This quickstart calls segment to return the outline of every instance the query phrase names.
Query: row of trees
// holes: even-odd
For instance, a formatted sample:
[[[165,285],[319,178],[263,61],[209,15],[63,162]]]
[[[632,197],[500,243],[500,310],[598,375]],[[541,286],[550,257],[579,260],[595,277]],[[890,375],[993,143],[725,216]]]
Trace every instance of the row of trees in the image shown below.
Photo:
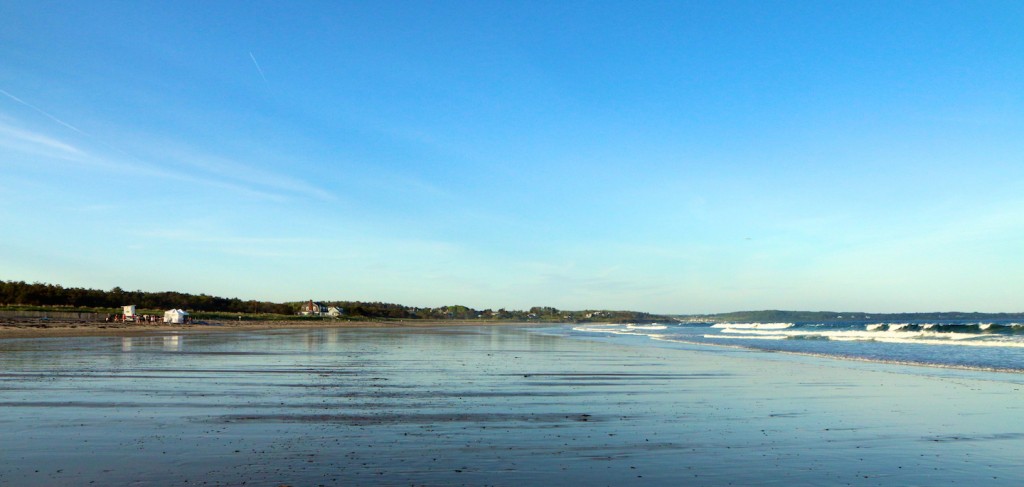
[[[94,308],[118,308],[124,305],[134,304],[141,309],[166,309],[177,308],[192,311],[243,313],[264,313],[294,316],[305,302],[279,303],[174,292],[125,291],[118,286],[108,291],[80,288],[66,288],[59,285],[18,281],[0,281],[0,305],[43,306],[64,306]],[[459,305],[430,308],[411,307],[393,303],[346,301],[332,301],[323,304],[342,307],[346,316],[380,319],[470,320],[481,319],[520,321],[628,321],[635,322],[664,320],[665,318],[644,313],[628,311],[564,311],[551,307],[534,307],[527,311],[513,310],[479,310]]]
[[[27,283],[23,281],[0,281],[0,304],[9,305],[42,306],[64,306],[98,308],[117,308],[130,303],[144,309],[166,309],[175,308],[199,311],[220,311],[237,313],[258,312],[265,313],[294,314],[299,306],[288,303],[246,301],[236,298],[225,298],[202,294],[196,295],[171,291],[163,292],[125,291],[118,286],[108,291],[80,288],[65,288],[59,285],[39,283]]]

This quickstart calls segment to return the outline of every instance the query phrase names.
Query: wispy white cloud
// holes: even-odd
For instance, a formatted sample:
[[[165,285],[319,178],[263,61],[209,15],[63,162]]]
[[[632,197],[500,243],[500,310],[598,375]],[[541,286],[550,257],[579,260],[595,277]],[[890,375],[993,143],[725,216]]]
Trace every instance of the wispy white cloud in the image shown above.
[[[158,241],[164,241],[193,246],[208,252],[255,257],[273,257],[323,261],[349,261],[363,267],[372,265],[376,262],[425,262],[454,257],[464,254],[460,247],[448,242],[441,241],[365,236],[349,236],[334,238],[288,237],[253,235],[238,235],[220,232],[201,222],[191,222],[188,230],[170,229],[149,230],[139,233],[140,237]]]
[[[169,149],[165,147],[164,152],[170,153],[173,162],[208,173],[206,176],[215,176],[218,180],[231,181],[235,184],[243,184],[254,190],[270,193],[284,193],[296,196],[307,196],[327,201],[336,199],[335,195],[306,181],[272,171],[268,171],[227,158],[205,154],[195,153],[186,149]]]
[[[49,155],[66,159],[70,157],[78,158],[86,155],[84,151],[75,146],[44,134],[22,129],[0,122],[0,146],[18,151],[36,154]]]
[[[66,208],[69,211],[73,211],[83,213],[107,213],[122,209],[118,206],[109,204],[90,204],[86,205],[77,205]]]
[[[276,172],[264,170],[226,158],[209,155],[186,149],[172,149],[163,151],[177,154],[168,161],[157,162],[158,158],[134,155],[101,139],[0,88],[0,94],[17,103],[29,108],[61,126],[74,131],[83,142],[90,142],[93,150],[89,151],[51,135],[18,127],[0,120],[0,148],[75,162],[99,170],[115,171],[122,174],[134,174],[142,177],[168,179],[228,190],[260,199],[281,202],[291,197],[310,197],[326,201],[336,199],[335,195],[306,181]],[[182,144],[171,143],[160,146],[166,148]]]
[[[133,174],[141,177],[173,180],[229,190],[256,198],[277,201],[286,199],[280,195],[221,177],[215,178],[205,178],[190,172],[177,171],[131,158],[117,156],[113,157],[97,155],[51,136],[11,126],[0,122],[0,148],[38,156],[43,156],[72,163],[78,166],[97,170],[115,172],[123,174]]]
[[[249,55],[253,62],[257,70],[264,82],[264,83],[268,83],[267,79],[264,73],[252,52],[250,50]]]
[[[168,229],[150,230],[140,233],[141,236],[159,239],[171,240],[181,242],[204,243],[243,244],[286,244],[293,245],[326,242],[322,239],[291,237],[263,237],[219,235],[190,230]]]
[[[14,101],[35,111],[55,122],[67,128],[84,135],[85,133],[77,127],[66,122],[32,104],[27,102],[16,96],[0,88],[0,94],[2,94]]]

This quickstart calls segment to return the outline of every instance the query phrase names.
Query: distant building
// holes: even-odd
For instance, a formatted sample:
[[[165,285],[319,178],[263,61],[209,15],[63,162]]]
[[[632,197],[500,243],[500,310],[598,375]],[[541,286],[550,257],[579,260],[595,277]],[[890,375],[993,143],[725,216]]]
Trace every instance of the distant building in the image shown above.
[[[188,313],[180,309],[171,309],[173,310],[165,311],[163,319],[164,323],[168,323],[181,324],[186,322],[188,315]]]
[[[300,309],[299,314],[306,316],[320,316],[326,314],[327,310],[327,306],[322,303],[314,302],[311,300],[306,303],[304,303]]]

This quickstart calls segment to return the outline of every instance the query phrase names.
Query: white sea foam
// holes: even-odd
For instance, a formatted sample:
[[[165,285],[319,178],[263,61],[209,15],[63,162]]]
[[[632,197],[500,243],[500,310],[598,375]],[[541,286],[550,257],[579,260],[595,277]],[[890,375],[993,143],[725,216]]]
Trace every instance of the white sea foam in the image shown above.
[[[747,339],[770,340],[784,340],[790,337],[783,335],[758,335],[754,336],[740,335],[704,335],[704,338],[718,339],[722,338],[735,339]]]
[[[576,331],[596,333],[605,333],[619,335],[625,335],[648,336],[648,334],[642,332],[634,329],[632,324],[596,324],[592,325],[583,325],[574,327],[573,330]]]
[[[824,330],[818,331],[796,330],[764,330],[748,329],[744,330],[730,329],[722,329],[721,334],[742,334],[754,336],[769,336],[778,335],[795,338],[825,338],[837,340],[878,340],[884,338],[930,338],[954,340],[965,340],[982,338],[982,335],[970,333],[950,332],[919,331],[885,330],[880,331],[844,330]]]
[[[793,327],[794,323],[720,323],[712,326],[712,328],[725,329],[757,329],[772,330],[785,329]]]
[[[861,362],[919,366],[949,369],[973,370],[999,372],[1024,373],[1024,369],[1009,367],[991,367],[975,366],[964,364],[945,364],[908,360],[866,358],[847,355],[838,355],[805,351],[777,350],[771,350],[775,353],[780,353],[790,355],[818,357],[830,359],[849,360]],[[707,343],[667,337],[663,338],[658,338],[664,341],[669,342],[702,345]],[[756,351],[761,349],[740,345],[718,343],[714,345],[721,347]],[[734,336],[726,337],[720,335],[704,335],[704,338],[742,338]],[[935,345],[949,345],[944,342],[940,342]],[[1017,347],[1024,347],[1024,345],[1007,345]],[[1012,326],[1024,326],[1024,324],[1016,324]],[[985,346],[997,346],[995,345],[981,345]],[[974,343],[984,343],[982,342],[970,342]]]
[[[582,325],[571,328],[575,331],[588,332],[601,332],[605,333],[613,331],[613,327],[621,327],[621,325],[613,324],[592,324],[588,325]]]
[[[837,328],[827,324],[800,326],[788,323],[774,324],[748,323],[716,325],[706,333],[687,334],[686,328],[667,327],[669,331],[661,333],[632,329],[626,324],[601,325],[597,324],[576,326],[575,330],[614,334],[643,336],[655,341],[745,349],[762,350],[766,347],[774,352],[876,362],[966,369],[1024,373],[1024,369],[1001,366],[977,366],[960,363],[933,363],[933,359],[907,360],[919,353],[924,357],[947,352],[917,352],[902,346],[970,347],[977,350],[978,356],[988,356],[981,350],[992,350],[996,353],[1021,353],[1024,349],[1024,335],[1017,333],[980,333],[978,329],[987,323],[969,323],[899,324],[891,330],[888,323]],[[838,353],[817,352],[808,349],[815,340],[839,342],[857,342],[891,344],[892,358],[886,359],[857,357],[844,347],[834,348]],[[754,342],[780,341],[797,339],[794,350],[775,350],[775,346],[755,346]],[[1024,323],[990,323],[991,327],[1019,329],[1024,327]],[[813,345],[813,350],[826,350],[832,348],[824,343]],[[799,340],[812,340],[805,345],[800,345]]]
[[[741,330],[723,329],[720,335],[705,335],[705,338],[720,338],[762,340],[803,339],[825,339],[835,341],[870,341],[886,343],[937,345],[957,345],[985,347],[1024,348],[1024,341],[1006,338],[995,338],[990,335],[982,335],[974,333],[922,331],[904,331],[900,330],[876,331],[843,330],[823,331],[781,330],[757,330],[753,329]]]
[[[1014,322],[1010,323],[978,323],[979,328],[983,330],[987,330],[991,328],[1000,328],[1017,329],[1024,328],[1024,324]]]
[[[663,325],[655,324],[645,325],[627,324],[626,327],[627,329],[646,330],[663,330],[667,329],[667,325]]]
[[[904,323],[878,323],[866,325],[866,330],[871,331],[898,331],[907,329],[915,326],[921,329],[926,330],[931,329],[938,325],[931,323],[922,324]]]

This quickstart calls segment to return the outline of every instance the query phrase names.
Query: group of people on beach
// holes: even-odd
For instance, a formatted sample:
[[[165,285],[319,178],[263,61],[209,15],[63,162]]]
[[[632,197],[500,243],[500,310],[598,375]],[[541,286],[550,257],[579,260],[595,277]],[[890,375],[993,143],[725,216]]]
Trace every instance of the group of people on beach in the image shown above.
[[[143,315],[127,316],[123,314],[107,314],[104,321],[107,322],[135,322],[152,323],[161,322],[162,318],[155,315],[151,315],[147,314]],[[186,323],[191,322],[191,317],[185,317]]]

